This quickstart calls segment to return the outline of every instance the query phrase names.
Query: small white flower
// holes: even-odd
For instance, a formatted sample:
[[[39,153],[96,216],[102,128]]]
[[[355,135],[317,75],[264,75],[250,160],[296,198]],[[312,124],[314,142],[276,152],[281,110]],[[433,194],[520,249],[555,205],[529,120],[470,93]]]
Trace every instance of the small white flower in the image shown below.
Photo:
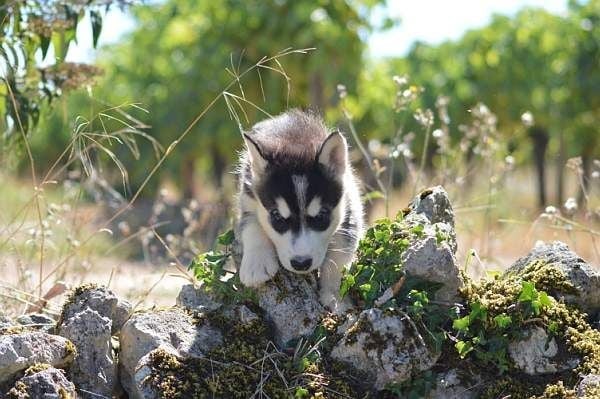
[[[343,99],[347,96],[347,90],[346,86],[342,84],[338,84],[337,87],[337,91],[340,98]]]
[[[577,211],[578,207],[576,199],[572,197],[571,197],[566,200],[566,201],[564,205],[565,211],[568,215],[572,215],[573,214]]]
[[[407,84],[408,82],[408,77],[405,75],[400,76],[396,75],[394,77],[393,75],[393,80],[398,86],[402,86]]]
[[[372,153],[376,153],[380,151],[381,147],[381,143],[380,141],[376,139],[373,139],[368,142],[368,147],[370,152]]]
[[[545,209],[545,213],[549,215],[556,215],[558,213],[558,209],[556,207],[552,206],[547,206]]]
[[[534,119],[533,115],[531,112],[527,111],[528,112],[524,112],[521,116],[521,120],[523,124],[527,127],[529,127],[533,126],[535,122]]]
[[[310,16],[311,21],[318,23],[328,19],[328,15],[326,10],[322,8],[319,7],[312,12]]]
[[[433,137],[437,139],[438,139],[444,136],[444,134],[443,130],[439,129],[435,129],[432,133]]]

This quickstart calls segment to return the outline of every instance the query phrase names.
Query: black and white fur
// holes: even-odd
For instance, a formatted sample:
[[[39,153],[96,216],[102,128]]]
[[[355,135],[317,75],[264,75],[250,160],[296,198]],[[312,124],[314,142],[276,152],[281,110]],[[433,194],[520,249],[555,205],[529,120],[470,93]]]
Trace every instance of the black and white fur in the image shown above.
[[[303,274],[319,269],[320,301],[333,310],[340,310],[339,293],[342,269],[352,261],[363,227],[363,212],[358,185],[348,160],[348,148],[344,136],[338,131],[329,132],[320,118],[315,115],[297,110],[292,110],[257,124],[244,136],[247,151],[242,154],[240,167],[239,218],[237,233],[241,243],[243,254],[239,272],[241,281],[245,286],[258,286],[273,277],[281,266],[290,271]]]

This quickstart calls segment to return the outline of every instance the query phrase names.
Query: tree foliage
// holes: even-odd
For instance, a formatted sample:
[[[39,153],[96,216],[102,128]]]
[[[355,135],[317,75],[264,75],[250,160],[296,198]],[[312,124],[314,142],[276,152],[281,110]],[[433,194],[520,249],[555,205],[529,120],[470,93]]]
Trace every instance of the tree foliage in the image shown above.
[[[64,0],[17,0],[0,2],[0,61],[3,67],[0,83],[0,111],[4,140],[9,141],[16,137],[21,130],[26,134],[38,123],[43,102],[49,103],[66,92],[89,84],[94,77],[100,74],[100,70],[93,65],[65,62],[70,44],[76,40],[77,25],[86,14],[90,19],[94,47],[96,47],[102,27],[102,19],[105,12],[114,4],[122,7],[130,4],[131,0],[92,0],[83,2]],[[51,48],[54,54],[54,60],[48,60]],[[39,61],[46,62],[40,67]]]
[[[471,116],[466,112],[480,102],[485,104],[498,116],[498,123],[506,139],[523,147],[525,130],[520,116],[529,111],[533,117],[532,124],[546,128],[554,139],[551,143],[555,151],[559,144],[557,138],[563,132],[567,137],[568,151],[572,154],[598,152],[598,134],[593,125],[599,118],[600,40],[600,0],[591,0],[584,3],[572,1],[567,16],[557,16],[541,9],[526,8],[513,17],[495,15],[487,26],[467,32],[461,39],[436,45],[416,43],[405,57],[389,59],[377,62],[363,72],[357,92],[351,102],[361,130],[371,137],[385,137],[397,122],[389,111],[393,104],[395,89],[391,76],[408,74],[411,82],[425,88],[416,107],[433,109],[439,96],[444,95],[449,98],[448,113],[452,116],[450,127],[456,141],[461,134],[459,127],[467,122]],[[408,132],[417,123],[409,120]]]
[[[384,1],[246,1],[230,0],[217,2],[184,0],[137,7],[134,11],[137,28],[118,45],[107,48],[101,58],[108,75],[95,94],[113,103],[139,99],[150,112],[147,117],[153,135],[166,145],[174,140],[229,81],[261,58],[288,48],[316,48],[309,56],[289,56],[277,61],[272,70],[260,69],[244,77],[233,93],[244,100],[231,100],[244,126],[266,117],[265,112],[275,114],[290,106],[328,107],[335,102],[335,86],[342,81],[353,86],[363,65],[364,35],[375,28],[369,21],[370,12]],[[166,172],[176,180],[185,180],[188,188],[197,169],[210,173],[217,185],[241,143],[236,124],[231,122],[226,104],[222,104],[205,116],[186,139],[186,143],[166,162]],[[137,163],[132,184],[143,178],[147,167]]]

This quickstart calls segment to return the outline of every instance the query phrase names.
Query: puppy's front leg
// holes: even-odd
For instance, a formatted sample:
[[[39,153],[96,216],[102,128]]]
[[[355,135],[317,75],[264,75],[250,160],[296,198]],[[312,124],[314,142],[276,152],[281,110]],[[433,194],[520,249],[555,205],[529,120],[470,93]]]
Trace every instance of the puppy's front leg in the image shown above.
[[[239,274],[242,284],[249,287],[255,287],[271,279],[277,272],[279,267],[276,255],[271,242],[258,222],[255,216],[247,216],[241,228],[242,258]]]
[[[320,300],[321,304],[327,307],[335,313],[342,313],[352,306],[349,300],[340,300],[340,290],[342,271],[352,260],[353,256],[353,252],[347,252],[343,249],[329,248],[325,261],[320,270]]]

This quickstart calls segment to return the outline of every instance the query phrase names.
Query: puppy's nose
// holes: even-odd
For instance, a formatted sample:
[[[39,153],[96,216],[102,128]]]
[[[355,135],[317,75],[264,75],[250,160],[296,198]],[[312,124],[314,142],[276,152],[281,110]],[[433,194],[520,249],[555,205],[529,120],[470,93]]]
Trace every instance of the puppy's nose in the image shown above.
[[[305,271],[309,269],[311,267],[312,263],[312,258],[308,257],[294,257],[296,258],[292,258],[290,262],[292,267],[296,270],[301,271]]]

